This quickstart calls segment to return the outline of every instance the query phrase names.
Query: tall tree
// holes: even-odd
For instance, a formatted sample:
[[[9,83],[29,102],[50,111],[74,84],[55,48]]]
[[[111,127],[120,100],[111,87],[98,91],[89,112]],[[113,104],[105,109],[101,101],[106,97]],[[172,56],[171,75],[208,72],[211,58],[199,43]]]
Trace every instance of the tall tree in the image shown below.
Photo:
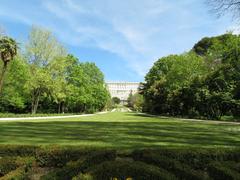
[[[60,57],[66,56],[66,52],[64,48],[57,40],[50,31],[37,27],[32,27],[32,29],[29,36],[29,42],[27,43],[26,50],[26,56],[30,65],[31,81],[29,81],[29,86],[32,96],[32,114],[36,113],[39,103],[41,96],[45,93],[49,94],[49,93],[53,87],[53,83],[49,66],[52,61],[57,58]]]
[[[10,112],[17,113],[23,113],[27,111],[28,111],[28,106],[30,95],[28,90],[26,86],[27,82],[30,80],[29,71],[29,67],[27,63],[24,58],[19,55],[17,55],[14,59],[9,65],[4,81],[4,88],[3,88],[0,100],[0,111]]]
[[[0,78],[0,93],[1,93],[3,85],[4,78],[7,68],[8,65],[10,61],[14,59],[14,58],[17,54],[17,44],[15,40],[9,37],[5,36],[4,36],[0,38],[0,57],[3,63],[2,70]]]

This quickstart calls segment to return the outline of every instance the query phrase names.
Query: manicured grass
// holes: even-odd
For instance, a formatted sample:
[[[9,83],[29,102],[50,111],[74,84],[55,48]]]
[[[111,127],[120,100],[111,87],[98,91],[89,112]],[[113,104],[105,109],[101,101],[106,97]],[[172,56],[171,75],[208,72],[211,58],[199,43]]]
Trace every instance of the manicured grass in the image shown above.
[[[14,144],[47,145],[51,144],[66,145],[73,145],[97,147],[106,147],[120,149],[150,148],[148,147],[155,148],[163,146],[174,147],[206,147],[210,148],[223,147],[240,147],[240,125],[236,124],[229,124],[223,123],[219,124],[214,122],[184,121],[177,119],[162,117],[157,117],[133,113],[122,113],[116,112],[86,117],[63,119],[43,120],[9,121],[0,121],[0,144]]]

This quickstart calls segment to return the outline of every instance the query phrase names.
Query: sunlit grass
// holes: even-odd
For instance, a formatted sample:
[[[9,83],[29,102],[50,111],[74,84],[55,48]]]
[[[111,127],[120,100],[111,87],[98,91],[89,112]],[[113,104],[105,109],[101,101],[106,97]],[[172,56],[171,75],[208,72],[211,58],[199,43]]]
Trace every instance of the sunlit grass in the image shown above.
[[[151,147],[153,148],[162,146],[175,147],[235,147],[240,146],[240,125],[234,124],[219,124],[214,122],[184,121],[177,119],[162,117],[152,117],[144,114],[128,113],[108,113],[85,117],[80,117],[65,119],[27,120],[4,122],[0,122],[0,144],[19,144],[42,145],[56,144],[61,145],[76,145],[90,147],[98,147],[125,148],[129,149],[138,148]]]

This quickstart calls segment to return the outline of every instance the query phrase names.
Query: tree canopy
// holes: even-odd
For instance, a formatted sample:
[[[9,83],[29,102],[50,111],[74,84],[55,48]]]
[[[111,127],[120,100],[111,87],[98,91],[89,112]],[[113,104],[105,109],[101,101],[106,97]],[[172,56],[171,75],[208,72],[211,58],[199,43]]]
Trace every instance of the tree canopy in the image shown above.
[[[230,115],[239,116],[239,102],[240,64],[239,60],[240,44],[240,36],[229,33],[217,37],[205,38],[196,43],[191,51],[180,55],[171,55],[160,59],[155,63],[146,76],[142,91],[141,91],[144,97],[144,110],[148,112],[171,115],[220,119],[224,115]]]
[[[94,63],[86,62],[81,62],[74,55],[70,55],[64,47],[51,32],[45,29],[33,26],[29,36],[29,38],[24,48],[22,48],[20,53],[16,56],[14,61],[10,62],[4,86],[2,95],[0,99],[0,112],[27,113],[29,112],[34,113],[40,112],[45,113],[62,113],[67,112],[76,113],[101,111],[105,106],[110,96],[105,86],[104,75]],[[5,49],[0,45],[1,52]],[[4,65],[4,61],[2,61],[1,68]]]

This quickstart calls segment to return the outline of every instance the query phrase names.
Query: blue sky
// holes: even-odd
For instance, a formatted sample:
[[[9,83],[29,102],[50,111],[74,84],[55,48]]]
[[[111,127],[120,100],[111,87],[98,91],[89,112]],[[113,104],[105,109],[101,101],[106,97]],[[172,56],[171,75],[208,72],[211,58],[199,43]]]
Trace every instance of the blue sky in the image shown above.
[[[218,19],[210,12],[205,0],[1,0],[0,9],[0,26],[4,28],[7,33],[21,42],[25,42],[32,25],[37,25],[51,30],[64,45],[68,51],[78,57],[82,61],[90,61],[95,62],[105,75],[106,81],[143,81],[146,73],[156,60],[161,57],[171,54],[182,53],[191,49],[194,44],[203,37],[218,35],[230,30],[234,30],[234,24],[229,17],[225,17]]]

